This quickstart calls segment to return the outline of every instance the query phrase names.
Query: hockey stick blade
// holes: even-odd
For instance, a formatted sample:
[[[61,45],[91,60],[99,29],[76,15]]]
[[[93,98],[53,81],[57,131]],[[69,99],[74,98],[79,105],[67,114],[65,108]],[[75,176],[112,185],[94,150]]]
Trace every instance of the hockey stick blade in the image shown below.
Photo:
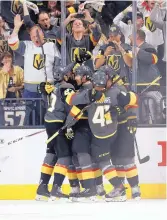
[[[139,149],[138,146],[137,141],[135,135],[134,137],[135,147],[136,149],[138,160],[140,164],[142,164],[148,162],[150,160],[150,156],[148,155],[143,158],[140,157]]]
[[[148,162],[150,160],[150,156],[148,155],[143,158],[139,160],[140,164],[142,164]]]

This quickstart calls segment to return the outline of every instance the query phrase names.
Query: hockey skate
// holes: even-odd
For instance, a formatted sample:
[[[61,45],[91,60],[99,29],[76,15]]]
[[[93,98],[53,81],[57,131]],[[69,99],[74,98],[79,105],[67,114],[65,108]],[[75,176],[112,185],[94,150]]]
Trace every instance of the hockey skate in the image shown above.
[[[57,185],[56,184],[52,186],[52,191],[51,189],[49,201],[53,202],[58,200],[61,199],[67,199],[70,197],[68,195],[61,192],[61,188]]]
[[[71,194],[70,192],[69,197],[70,201],[75,202],[79,201],[78,200],[78,196],[80,192],[80,188],[78,187],[72,187],[71,190]]]
[[[96,188],[98,197],[99,196],[103,197],[107,194],[106,193],[104,189],[104,187],[101,183],[101,185],[97,185]]]
[[[48,201],[48,199],[50,196],[50,192],[48,190],[48,185],[46,184],[41,184],[38,186],[37,193],[35,200],[40,201]]]
[[[120,187],[115,187],[112,191],[105,195],[105,201],[108,202],[123,202],[127,200],[125,188],[123,185],[118,186]]]
[[[90,201],[88,200],[92,201],[96,201],[96,198],[97,192],[95,188],[90,188],[92,189],[85,189],[78,194],[78,201],[83,201],[81,202],[86,201]]]
[[[137,201],[141,200],[141,196],[140,187],[138,186],[134,186],[136,187],[132,187],[131,191],[132,189],[132,200],[133,198],[136,202]]]

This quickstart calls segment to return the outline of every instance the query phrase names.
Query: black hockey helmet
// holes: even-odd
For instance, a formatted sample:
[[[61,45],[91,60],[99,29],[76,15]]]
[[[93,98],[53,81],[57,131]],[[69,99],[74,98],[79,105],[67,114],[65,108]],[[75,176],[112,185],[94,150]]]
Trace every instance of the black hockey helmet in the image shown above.
[[[102,66],[98,69],[106,73],[107,76],[111,79],[113,79],[117,74],[114,69],[110,66],[109,65],[106,65]]]
[[[93,75],[92,80],[93,85],[97,87],[102,87],[106,88],[108,77],[104,71],[100,70],[96,71]]]
[[[53,76],[55,80],[55,81],[60,82],[64,79],[64,75],[66,74],[66,68],[62,66],[57,66],[54,70]]]
[[[77,76],[78,75],[82,76],[80,77],[86,76],[87,80],[91,80],[93,73],[93,72],[90,68],[90,67],[83,65],[79,66],[75,71],[75,75]]]

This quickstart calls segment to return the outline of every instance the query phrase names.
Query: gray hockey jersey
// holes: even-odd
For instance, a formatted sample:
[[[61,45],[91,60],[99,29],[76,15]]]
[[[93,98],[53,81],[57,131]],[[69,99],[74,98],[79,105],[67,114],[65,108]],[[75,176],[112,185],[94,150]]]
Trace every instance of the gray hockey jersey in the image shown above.
[[[116,133],[117,129],[117,114],[115,110],[114,106],[118,105],[117,100],[117,96],[120,92],[119,88],[113,87],[111,88],[105,92],[105,99],[103,103],[93,102],[92,104],[89,95],[89,90],[85,90],[80,93],[76,93],[72,98],[71,103],[74,105],[84,104],[91,104],[90,107],[87,109],[88,115],[88,119],[91,131],[95,137],[102,139],[111,137]]]
[[[63,83],[56,84],[55,90],[51,93],[50,98],[50,105],[45,115],[45,118],[44,118],[46,122],[64,122],[64,121],[70,110],[69,106],[66,104],[65,100],[67,95],[72,92],[74,91],[74,86],[68,83],[63,82]]]

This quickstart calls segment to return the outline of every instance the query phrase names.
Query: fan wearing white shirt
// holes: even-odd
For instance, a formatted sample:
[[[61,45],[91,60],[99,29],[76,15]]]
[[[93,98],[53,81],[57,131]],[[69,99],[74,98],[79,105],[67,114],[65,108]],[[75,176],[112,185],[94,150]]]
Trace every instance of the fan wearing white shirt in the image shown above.
[[[48,82],[53,83],[53,70],[55,63],[59,63],[60,55],[58,50],[54,43],[50,42],[45,42],[44,39],[44,35],[40,27],[36,25],[31,28],[29,33],[30,35],[31,41],[19,41],[18,34],[19,30],[22,25],[23,21],[21,19],[20,15],[16,15],[14,19],[14,28],[13,32],[9,38],[8,41],[10,48],[23,56],[24,56],[24,92],[23,97],[26,98],[39,98],[40,96],[37,91],[37,88],[40,83],[45,81],[45,70],[46,68],[46,73],[48,81]],[[43,55],[42,51],[41,44],[43,45],[44,53]],[[39,38],[37,35],[37,30],[39,34]]]

